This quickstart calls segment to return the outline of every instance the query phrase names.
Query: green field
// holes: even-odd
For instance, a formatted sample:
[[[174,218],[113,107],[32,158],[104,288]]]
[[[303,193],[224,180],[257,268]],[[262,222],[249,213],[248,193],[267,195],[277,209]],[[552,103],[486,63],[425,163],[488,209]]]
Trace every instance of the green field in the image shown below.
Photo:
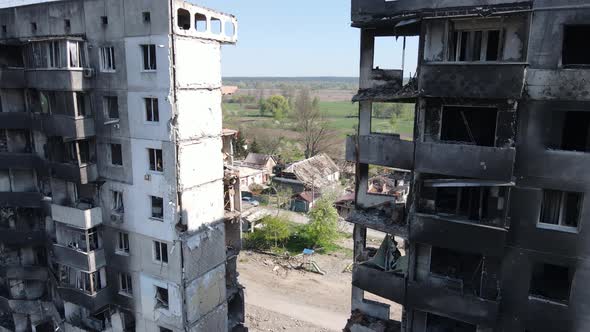
[[[293,129],[293,120],[289,118],[284,119],[280,122],[275,121],[272,117],[262,117],[258,109],[253,109],[256,105],[244,105],[224,103],[224,126],[234,128],[246,127],[251,128],[271,128],[288,130]],[[327,127],[340,133],[343,137],[355,133],[358,122],[358,104],[344,101],[332,101],[330,102],[320,102],[320,110],[326,121]],[[373,118],[372,123],[372,131],[382,133],[398,133],[406,138],[411,138],[413,132],[414,104],[404,104],[401,116],[398,119],[395,128],[392,127],[389,119],[383,119]]]

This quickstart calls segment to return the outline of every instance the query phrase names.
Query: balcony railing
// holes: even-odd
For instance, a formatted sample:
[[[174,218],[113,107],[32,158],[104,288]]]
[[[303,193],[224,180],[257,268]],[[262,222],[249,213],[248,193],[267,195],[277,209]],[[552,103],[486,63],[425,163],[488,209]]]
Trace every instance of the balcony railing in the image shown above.
[[[90,164],[85,164],[81,165],[68,163],[49,162],[51,173],[55,177],[79,183],[84,184],[98,180],[98,174],[97,165],[92,163]]]
[[[52,216],[53,220],[81,229],[89,229],[97,226],[102,223],[102,209],[98,207],[83,209],[52,204],[51,206]]]
[[[76,69],[61,68],[59,69],[29,69],[25,70],[25,76],[27,87],[42,90],[78,91],[90,89],[92,83],[90,79],[92,77],[93,73],[91,69],[76,68]]]
[[[23,68],[12,68],[8,67],[6,68],[0,68],[0,88],[14,89],[23,88],[25,87],[25,76]]]
[[[414,168],[414,142],[400,139],[397,135],[373,134],[364,136],[348,136],[346,143],[346,157],[347,161],[358,162],[365,164],[369,164],[411,170]]]
[[[70,266],[86,271],[96,271],[101,267],[106,266],[106,259],[104,249],[97,249],[93,251],[86,252],[60,244],[53,244],[53,252],[55,257],[55,261]]]

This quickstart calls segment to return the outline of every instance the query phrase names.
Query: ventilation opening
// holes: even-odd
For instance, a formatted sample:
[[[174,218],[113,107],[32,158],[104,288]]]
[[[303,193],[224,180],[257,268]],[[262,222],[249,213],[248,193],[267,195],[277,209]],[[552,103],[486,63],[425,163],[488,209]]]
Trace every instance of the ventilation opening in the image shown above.
[[[530,295],[536,297],[562,303],[567,303],[569,299],[571,283],[573,276],[573,269],[567,267],[543,263],[535,263],[532,274],[530,290]]]
[[[493,147],[495,144],[495,140],[497,117],[497,109],[481,107],[469,107],[445,106],[442,113],[441,136],[441,141],[454,142],[472,145]]]
[[[548,147],[553,149],[571,151],[590,152],[590,112],[578,111],[569,111],[567,112],[552,112],[550,117],[547,118],[552,124],[549,128],[557,128],[547,137],[549,140]],[[559,123],[563,123],[561,127],[558,125]],[[558,129],[558,128],[561,128],[561,133]]]
[[[541,224],[554,225],[563,227],[577,229],[579,220],[582,200],[582,193],[565,192],[553,190],[543,190],[543,199],[541,208],[540,221]]]
[[[564,26],[564,36],[562,54],[562,62],[564,66],[586,66],[590,65],[590,48],[587,47],[587,39],[590,32],[590,25],[577,25],[573,26]]]
[[[476,332],[476,326],[449,318],[436,315],[435,314],[427,313],[427,318],[426,331],[429,332]]]
[[[371,128],[371,133],[376,133],[391,134],[395,133],[399,134],[401,138],[411,140],[413,136],[414,117],[415,105],[407,103],[373,103],[372,109]]]
[[[195,27],[198,32],[206,32],[207,30],[207,18],[205,15],[198,13],[197,12],[194,16],[195,22]]]
[[[181,8],[177,10],[177,23],[179,28],[184,30],[188,30],[192,27],[191,26],[190,12],[184,9]]]
[[[470,293],[479,297],[480,292],[482,268],[483,264],[483,256],[475,254],[464,253],[444,248],[432,247],[431,256],[431,262],[430,269],[432,282],[459,292]]]
[[[222,22],[220,19],[212,17],[210,23],[211,21],[211,32],[214,34],[221,34],[222,32]]]

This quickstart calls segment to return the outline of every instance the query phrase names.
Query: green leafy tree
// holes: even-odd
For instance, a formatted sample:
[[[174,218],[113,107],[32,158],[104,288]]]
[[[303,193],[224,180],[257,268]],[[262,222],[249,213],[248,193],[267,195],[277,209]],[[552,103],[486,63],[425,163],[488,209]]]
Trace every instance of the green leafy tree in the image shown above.
[[[276,216],[268,216],[262,219],[263,228],[260,230],[262,238],[264,239],[267,244],[274,245],[276,248],[279,244],[283,244],[291,235],[291,229],[287,220],[283,218]]]
[[[250,152],[255,153],[260,153],[261,151],[259,146],[256,140],[254,139],[251,144],[249,150]]]
[[[290,108],[288,100],[284,97],[280,95],[274,95],[262,101],[260,105],[260,109],[261,115],[270,114],[276,119],[279,120],[283,118],[289,114]]]
[[[316,202],[309,214],[310,222],[306,227],[304,231],[306,237],[314,247],[326,247],[334,244],[334,242],[339,238],[338,225],[338,214],[333,205],[333,201],[327,198],[322,198]]]

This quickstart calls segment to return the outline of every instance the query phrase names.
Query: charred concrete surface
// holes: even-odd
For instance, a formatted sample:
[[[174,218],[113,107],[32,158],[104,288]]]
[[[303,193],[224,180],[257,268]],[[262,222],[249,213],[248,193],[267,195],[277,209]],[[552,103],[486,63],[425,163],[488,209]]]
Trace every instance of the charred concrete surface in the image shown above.
[[[585,1],[566,0],[506,1],[409,1],[352,0],[352,25],[361,29],[360,92],[355,98],[360,104],[358,136],[348,137],[347,160],[357,163],[356,209],[347,219],[355,224],[352,305],[353,313],[347,331],[562,331],[580,332],[590,330],[589,293],[583,282],[589,278],[587,195],[590,188],[585,168],[590,150],[589,78],[590,56],[584,41],[590,30],[590,5]],[[409,36],[419,37],[417,73],[402,87],[403,68],[374,68],[375,39],[385,37],[405,38]],[[415,103],[414,140],[371,132],[373,104],[378,102]],[[413,172],[409,197],[375,195],[368,191],[369,174],[374,167],[388,167],[393,174],[401,169]],[[403,320],[397,324],[389,321],[388,305],[365,299],[364,292],[370,292],[404,306]],[[373,248],[366,241],[367,227],[389,233],[379,249]]]
[[[243,328],[243,293],[237,280],[235,253],[241,247],[241,238],[225,212],[225,176],[221,121],[221,45],[237,42],[237,20],[233,16],[177,0],[127,0],[123,1],[69,0],[11,0],[0,3],[0,329],[14,331],[219,331]],[[238,186],[236,203],[241,203]]]

